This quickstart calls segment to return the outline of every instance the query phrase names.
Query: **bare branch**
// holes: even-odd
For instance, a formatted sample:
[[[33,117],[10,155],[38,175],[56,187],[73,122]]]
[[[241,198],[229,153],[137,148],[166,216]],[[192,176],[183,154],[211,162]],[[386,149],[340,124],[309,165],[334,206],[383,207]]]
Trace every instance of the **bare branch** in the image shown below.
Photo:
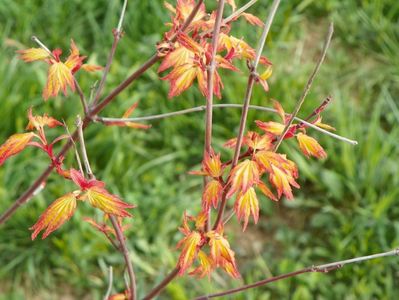
[[[269,14],[265,22],[262,34],[257,49],[255,58],[250,74],[248,78],[248,82],[243,105],[240,123],[239,132],[237,136],[237,140],[232,164],[231,168],[235,167],[238,161],[240,155],[240,151],[244,134],[249,107],[256,76],[256,70],[264,47],[266,40],[268,34],[276,12],[280,3],[280,0],[274,0],[271,7]],[[217,217],[213,228],[216,229],[223,219],[224,210],[226,205],[226,189],[225,187],[219,208]]]
[[[334,30],[333,23],[330,23],[327,36],[325,41],[321,55],[314,69],[309,78],[300,98],[297,103],[293,112],[284,129],[282,134],[279,137],[274,146],[274,151],[276,152],[289,129],[294,119],[297,115],[306,97],[319,70],[324,60],[331,41]]]
[[[179,271],[179,268],[177,267],[171,271],[164,279],[147,294],[143,299],[144,300],[148,300],[152,299],[166,287],[177,275]]]
[[[128,288],[130,292],[130,300],[136,300],[136,281],[132,263],[129,257],[129,253],[125,242],[125,238],[123,233],[115,216],[110,214],[109,213],[109,217],[115,231],[117,239],[119,243],[120,249],[124,257],[130,280]],[[90,179],[94,179],[95,177],[91,169],[89,160],[87,155],[87,151],[85,145],[82,126],[82,121],[79,115],[78,117],[77,115],[76,124],[79,138],[81,147],[81,152],[86,171]],[[112,244],[114,247],[115,245],[113,242]]]
[[[87,102],[83,92],[78,82],[74,76],[74,81],[76,88],[77,91],[80,98],[81,102],[85,115],[85,116],[89,114],[89,110]]]
[[[96,91],[92,105],[95,106],[98,102],[100,100],[101,94],[105,84],[107,77],[108,74],[110,70],[110,67],[113,61],[117,46],[122,35],[122,26],[124,18],[128,0],[125,0],[122,9],[117,29],[116,28],[113,32],[113,37],[114,37],[110,52],[107,61],[106,65],[103,72],[103,75]]]
[[[109,266],[108,284],[108,287],[105,295],[103,299],[104,300],[108,300],[111,294],[113,285],[113,270],[112,266]]]
[[[238,9],[229,16],[224,19],[223,21],[223,25],[224,25],[235,19],[235,18],[239,16],[244,12],[250,7],[258,1],[256,0],[252,0],[250,1]]]
[[[77,147],[75,141],[74,141],[67,125],[65,121],[63,121],[65,129],[73,146],[75,154],[76,159],[78,164],[79,170],[82,175],[83,176],[84,176],[84,172],[83,170],[81,161],[79,153],[77,149]]]
[[[126,245],[124,235],[121,229],[115,216],[113,215],[109,215],[110,219],[111,222],[115,230],[117,238],[119,242],[126,265],[130,281],[129,283],[130,299],[131,300],[135,300],[136,298],[136,281],[135,274],[134,272],[132,263],[129,256],[129,252]]]
[[[91,168],[88,158],[85,144],[83,132],[82,121],[79,115],[78,115],[76,119],[76,124],[79,138],[81,149],[81,153],[83,161],[86,171],[87,174],[90,179],[94,178],[94,175]]]
[[[116,31],[117,31],[119,35],[122,33],[122,26],[126,10],[127,6],[128,0],[124,0],[124,3],[122,8],[120,17]]]
[[[106,124],[114,124],[120,122],[120,123],[133,122],[148,121],[167,118],[197,112],[204,111],[206,108],[205,104],[201,106],[199,106],[187,109],[166,113],[162,114],[152,115],[142,117],[124,118],[95,117],[94,120],[96,122],[100,122]],[[294,117],[294,120],[300,122],[313,129],[331,137],[344,142],[348,143],[352,145],[356,145],[359,143],[357,141],[350,139],[328,131],[309,122],[298,117]],[[278,113],[276,109],[270,107],[266,107],[254,105],[249,105],[249,109],[251,109],[275,113]],[[214,104],[212,108],[242,108],[242,104]],[[291,115],[286,113],[287,117]]]
[[[330,271],[335,270],[344,266],[345,265],[369,260],[378,258],[391,256],[395,256],[399,255],[399,248],[390,251],[366,256],[358,257],[346,260],[331,263],[315,266],[308,267],[300,270],[276,276],[237,288],[232,289],[222,292],[199,297],[195,300],[204,300],[234,294],[246,290],[266,285],[266,284],[288,278],[297,276],[304,273],[317,272],[323,273],[327,273]]]

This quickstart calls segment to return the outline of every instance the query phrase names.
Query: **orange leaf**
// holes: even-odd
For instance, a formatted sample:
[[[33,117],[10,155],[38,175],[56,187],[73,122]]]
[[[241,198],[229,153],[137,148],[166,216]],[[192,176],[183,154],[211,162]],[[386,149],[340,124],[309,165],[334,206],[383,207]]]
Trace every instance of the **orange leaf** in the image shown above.
[[[237,192],[246,193],[247,190],[255,184],[258,183],[260,174],[257,163],[254,161],[247,159],[240,163],[236,166],[234,168],[231,172],[229,183],[232,186],[227,194],[227,198],[230,198],[233,194]]]
[[[45,114],[42,116],[34,116],[32,113],[32,108],[30,108],[28,112],[28,116],[29,122],[26,128],[28,130],[34,130],[34,129],[38,130],[42,130],[44,126],[48,126],[49,128],[53,128],[57,126],[63,126],[63,123],[62,123],[55,119]]]
[[[228,273],[230,275],[235,278],[239,278],[239,274],[237,270],[235,259],[235,254],[230,248],[229,242],[223,237],[222,228],[217,229],[219,230],[213,231],[209,231],[207,234],[208,239],[209,237],[210,254],[213,261],[216,266],[223,267]]]
[[[200,250],[198,253],[199,266],[193,271],[188,274],[192,275],[196,275],[200,278],[201,278],[207,275],[210,279],[211,272],[212,272],[214,267],[213,264],[212,258],[210,257],[204,252]]]
[[[192,265],[197,256],[200,247],[199,247],[202,242],[202,239],[200,233],[193,231],[181,240],[179,242],[177,245],[177,248],[182,248],[182,250],[178,260],[178,265],[180,268],[178,273],[180,276],[184,274],[187,269]]]
[[[20,57],[18,57],[26,62],[31,62],[40,60],[44,60],[50,58],[50,54],[45,50],[41,48],[32,48],[28,49],[15,51],[20,54]]]
[[[252,213],[255,225],[258,221],[259,217],[259,203],[255,191],[256,190],[252,187],[247,190],[247,192],[238,194],[234,207],[238,220],[244,219],[243,231],[245,231],[249,220],[249,217]]]
[[[278,193],[278,197],[279,199],[283,193],[287,198],[288,199],[293,199],[292,188],[291,190],[291,185],[297,188],[301,188],[300,187],[296,182],[292,176],[283,170],[273,165],[272,166],[272,173],[270,173],[269,179],[272,184],[276,187]]]
[[[221,199],[221,195],[223,190],[223,186],[222,185],[219,181],[215,180],[210,180],[206,185],[203,193],[202,200],[202,204],[203,210],[207,211],[210,207],[211,203],[215,209],[218,205],[219,200]]]
[[[243,13],[239,16],[243,16],[251,25],[255,25],[261,27],[265,24],[257,17],[249,13]]]
[[[42,239],[46,238],[49,234],[57,229],[69,219],[74,214],[76,207],[76,197],[74,193],[69,193],[54,201],[44,212],[40,217],[36,224],[35,224],[29,229],[34,231],[31,236],[33,241],[42,230],[46,229],[42,236]]]
[[[34,133],[30,132],[28,133],[14,134],[7,139],[5,143],[0,146],[0,166],[10,157],[17,154],[23,150],[28,144],[35,135]]]
[[[286,125],[279,123],[271,121],[267,122],[263,122],[259,120],[256,120],[255,122],[258,127],[264,131],[268,133],[270,133],[276,136],[278,136],[282,134]]]
[[[244,139],[244,144],[251,148],[255,150],[267,150],[271,149],[273,140],[273,136],[268,134],[260,135],[259,134],[255,132],[249,131],[246,135]]]
[[[67,86],[69,86],[73,92],[75,89],[75,85],[73,76],[71,71],[64,63],[60,62],[56,62],[51,65],[48,72],[48,76],[46,86],[43,92],[43,96],[46,101],[49,97],[53,97],[57,96],[61,89],[65,96],[67,93]]]
[[[263,182],[259,182],[257,186],[264,195],[270,199],[276,201],[278,200],[275,196],[270,190]]]
[[[162,79],[170,81],[170,89],[168,95],[169,98],[179,95],[191,86],[199,71],[197,66],[193,64],[184,64],[178,66],[172,70],[173,71],[163,78]]]
[[[298,133],[297,135],[297,139],[299,143],[299,146],[302,152],[308,157],[313,156],[320,159],[323,159],[327,157],[327,154],[318,142],[313,138],[307,135],[302,133]]]
[[[90,204],[94,207],[101,209],[103,212],[111,214],[122,217],[129,217],[132,215],[125,210],[129,208],[134,208],[135,206],[124,202],[117,196],[109,193],[106,189],[100,187],[95,186],[88,188],[84,195],[84,198],[87,198]]]
[[[236,9],[236,5],[234,0],[228,0],[225,2],[231,6],[233,11],[237,10]]]
[[[219,154],[215,154],[213,150],[211,149],[210,153],[206,153],[205,156],[203,163],[202,162],[203,169],[210,177],[217,178],[221,176],[223,172],[223,169],[222,164],[220,158],[220,152]]]
[[[281,169],[283,169],[287,172],[289,172],[292,177],[297,178],[298,176],[298,171],[296,166],[294,162],[287,159],[285,155],[277,153],[270,151],[260,151],[255,154],[255,158],[257,162],[261,167],[264,171],[266,171],[270,173],[273,172],[272,167],[273,165]]]
[[[174,50],[167,55],[166,55],[161,64],[158,70],[158,72],[162,72],[167,69],[171,67],[175,67],[188,63],[192,63],[194,59],[194,54],[188,49],[182,46],[179,46]]]
[[[102,70],[105,69],[101,66],[89,64],[83,64],[81,67],[84,71],[89,72],[93,72]]]

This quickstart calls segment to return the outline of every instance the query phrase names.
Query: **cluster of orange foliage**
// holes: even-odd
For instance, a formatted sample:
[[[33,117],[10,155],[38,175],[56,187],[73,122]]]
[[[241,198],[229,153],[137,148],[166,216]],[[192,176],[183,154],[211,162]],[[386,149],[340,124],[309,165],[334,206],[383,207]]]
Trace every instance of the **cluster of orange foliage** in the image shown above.
[[[189,173],[207,177],[202,197],[202,208],[196,217],[184,214],[183,224],[180,230],[184,236],[177,245],[181,252],[178,262],[180,276],[193,267],[189,273],[202,277],[210,274],[218,266],[235,278],[240,276],[236,265],[235,256],[224,233],[224,225],[222,221],[212,229],[208,229],[209,211],[220,208],[222,201],[235,197],[234,212],[245,231],[251,216],[256,224],[259,218],[259,204],[257,190],[273,201],[277,201],[284,196],[288,199],[293,199],[292,187],[299,188],[297,181],[298,171],[296,164],[285,155],[275,151],[275,143],[284,132],[291,116],[285,113],[280,104],[276,101],[274,106],[281,118],[281,123],[256,121],[259,132],[249,131],[245,134],[242,145],[245,151],[233,168],[228,167],[232,162],[222,163],[220,155],[212,150],[204,155],[201,170]],[[233,63],[237,59],[246,60],[249,67],[251,62],[255,57],[255,50],[242,39],[230,35],[232,21],[242,16],[252,25],[263,26],[262,21],[249,13],[242,13],[227,23],[222,23],[221,31],[217,42],[216,69],[213,78],[213,91],[209,91],[207,85],[207,69],[211,60],[211,47],[212,31],[216,17],[216,13],[207,14],[205,5],[201,4],[197,14],[184,33],[180,28],[196,4],[194,0],[177,0],[176,8],[165,2],[166,7],[172,14],[172,22],[167,24],[172,28],[164,35],[164,40],[157,45],[158,55],[163,60],[157,72],[161,73],[170,70],[162,79],[170,83],[169,97],[180,95],[197,81],[199,89],[204,96],[212,93],[220,98],[223,85],[218,68],[239,71]],[[53,145],[71,136],[65,134],[61,135],[50,143],[47,140],[44,127],[52,128],[65,125],[48,115],[34,116],[30,108],[28,115],[29,122],[26,133],[12,135],[0,148],[0,166],[8,158],[20,152],[28,146],[34,146],[45,152],[58,173],[64,178],[73,181],[78,188],[64,195],[53,202],[40,217],[37,223],[31,227],[33,240],[44,229],[43,239],[58,228],[74,214],[78,200],[84,201],[101,210],[107,215],[114,215],[120,218],[129,217],[130,213],[125,209],[134,208],[106,190],[104,182],[84,177],[83,172],[63,167],[63,157],[54,156]],[[81,55],[75,44],[72,40],[70,54],[64,62],[60,58],[62,52],[59,48],[51,52],[41,48],[35,48],[19,51],[21,59],[27,62],[44,61],[49,65],[47,82],[43,92],[44,99],[57,96],[60,92],[67,93],[67,86],[74,92],[76,85],[74,74],[81,69],[88,71],[101,70],[98,66],[82,64],[86,57]],[[308,157],[325,158],[327,154],[316,140],[306,134],[307,124],[302,122],[290,125],[283,139],[296,138],[303,153]],[[266,81],[271,75],[271,62],[265,57],[261,57],[260,62],[264,67],[263,73],[255,78],[267,93],[269,87]],[[322,123],[320,114],[327,104],[322,104],[306,120],[314,125],[330,130],[334,128]],[[105,224],[98,224],[88,217],[87,221],[104,233],[116,233]],[[127,122],[115,124],[137,128],[146,128],[149,126]],[[226,142],[225,147],[233,149],[236,145],[236,138]],[[123,116],[128,117],[136,108],[137,102]],[[235,2],[231,0],[226,2],[235,10]]]

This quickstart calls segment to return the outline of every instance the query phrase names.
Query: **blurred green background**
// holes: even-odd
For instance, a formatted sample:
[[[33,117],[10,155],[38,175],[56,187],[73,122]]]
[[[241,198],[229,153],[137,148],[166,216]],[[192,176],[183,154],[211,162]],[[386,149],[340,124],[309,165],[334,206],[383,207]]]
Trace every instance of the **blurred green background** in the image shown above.
[[[271,97],[280,100],[288,112],[292,110],[314,65],[330,20],[335,22],[336,32],[326,60],[300,115],[305,116],[329,94],[335,99],[324,114],[325,122],[336,127],[339,134],[358,140],[359,145],[355,147],[313,132],[330,156],[323,162],[305,159],[293,142],[285,142],[281,150],[299,165],[301,190],[295,191],[296,200],[277,204],[261,197],[261,219],[257,227],[251,225],[243,235],[235,218],[226,230],[237,257],[242,279],[233,281],[217,270],[210,281],[183,277],[171,283],[159,299],[185,299],[230,288],[311,265],[389,250],[399,245],[399,207],[396,200],[399,195],[399,121],[398,92],[399,70],[399,2],[395,0],[306,1],[283,1],[271,30],[264,53],[274,64],[270,93],[265,94],[260,86],[255,87],[252,104],[271,106]],[[174,267],[178,253],[174,248],[181,235],[177,230],[184,210],[195,213],[199,208],[202,179],[187,175],[188,171],[199,167],[203,148],[204,114],[197,113],[152,122],[148,131],[91,125],[86,132],[87,148],[97,177],[106,181],[110,190],[137,206],[128,233],[128,243],[136,270],[140,297],[158,282]],[[46,79],[46,66],[40,63],[26,64],[17,59],[16,50],[34,46],[29,37],[35,34],[51,48],[60,47],[66,50],[72,37],[90,62],[104,65],[112,42],[111,31],[117,24],[122,1],[46,0],[0,0],[0,114],[1,142],[13,133],[25,130],[27,109],[33,104],[37,113],[48,112],[72,126],[76,115],[81,112],[77,94],[44,102],[40,95]],[[101,299],[106,290],[108,265],[115,269],[114,292],[123,290],[122,257],[112,249],[105,239],[81,219],[85,216],[101,217],[97,211],[82,204],[69,222],[45,240],[31,241],[29,229],[50,202],[74,187],[52,174],[45,190],[21,208],[0,230],[0,299]],[[395,299],[399,292],[398,257],[391,257],[348,266],[328,274],[307,274],[236,295],[233,299]],[[126,33],[118,48],[106,86],[106,93],[154,53],[154,45],[161,37],[169,16],[161,1],[133,1],[129,3],[124,28]],[[135,101],[141,100],[135,116],[162,113],[204,104],[204,100],[196,88],[171,101],[167,99],[168,85],[159,79],[154,66],[122,94],[102,115],[118,116]],[[0,210],[4,211],[47,166],[46,157],[33,148],[5,163],[0,169]],[[214,110],[214,147],[228,160],[232,153],[222,148],[222,144],[237,133],[240,110]],[[221,103],[240,103],[244,95],[247,71],[243,66],[241,74],[222,73],[225,89]],[[232,34],[255,46],[261,31],[239,20],[233,25]],[[254,119],[268,120],[276,118],[266,112],[250,111],[248,127],[255,130]],[[271,1],[259,1],[249,11],[264,19]],[[86,93],[99,75],[80,74],[78,79]],[[216,1],[206,1],[214,9]],[[73,158],[70,154],[66,163],[71,163]]]

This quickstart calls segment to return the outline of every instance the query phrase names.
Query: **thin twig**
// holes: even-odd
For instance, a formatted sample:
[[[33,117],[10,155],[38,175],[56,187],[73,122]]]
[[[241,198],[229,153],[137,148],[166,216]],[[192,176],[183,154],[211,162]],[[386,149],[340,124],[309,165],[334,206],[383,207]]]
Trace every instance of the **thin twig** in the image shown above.
[[[305,86],[301,96],[297,103],[293,112],[284,129],[282,134],[279,137],[274,146],[274,151],[276,152],[289,129],[294,119],[297,115],[306,97],[319,70],[324,60],[331,41],[334,30],[333,23],[330,23],[328,31],[321,55],[318,61]]]
[[[288,278],[293,277],[305,273],[315,272],[326,273],[333,270],[339,269],[345,265],[360,262],[378,258],[391,256],[395,256],[399,255],[399,248],[390,251],[366,256],[358,257],[346,260],[331,263],[315,266],[308,267],[300,270],[276,276],[237,288],[231,289],[223,292],[202,296],[195,299],[202,300],[214,298],[224,296],[230,295],[246,290],[266,285],[266,284]]]
[[[162,114],[152,115],[142,117],[126,118],[118,118],[98,117],[98,116],[94,118],[94,121],[106,124],[114,124],[120,122],[120,123],[133,122],[147,121],[167,118],[197,112],[203,111],[207,108],[204,104],[196,107]],[[324,134],[341,141],[348,143],[352,145],[356,145],[359,143],[357,141],[335,134],[302,119],[294,116],[294,120],[304,124],[309,127]],[[279,112],[275,109],[270,107],[266,107],[254,105],[249,105],[249,109],[251,109],[275,113]],[[242,108],[242,104],[214,104],[213,108]],[[287,117],[291,114],[286,113]]]
[[[94,174],[93,173],[88,159],[87,152],[85,144],[83,132],[82,121],[79,115],[78,115],[76,119],[76,125],[78,132],[79,139],[81,148],[81,153],[83,161],[86,171],[87,174],[90,179],[94,178]]]
[[[36,43],[43,49],[52,57],[54,58],[54,57],[53,53],[49,50],[49,48],[44,45],[36,36],[32,36],[31,38],[33,42],[34,41]]]
[[[86,99],[82,90],[78,82],[74,76],[74,81],[76,89],[78,93],[84,112],[85,116],[89,114],[89,108]]]
[[[177,275],[180,269],[179,267],[175,267],[164,279],[147,294],[143,299],[144,300],[148,300],[152,299],[166,287]]]
[[[136,300],[136,281],[132,263],[129,257],[129,253],[125,242],[125,238],[123,233],[115,216],[110,214],[109,217],[115,231],[120,247],[120,249],[124,257],[125,262],[127,270],[129,275],[130,281],[128,288],[130,292],[130,300]],[[81,151],[83,162],[85,166],[87,174],[90,179],[94,179],[95,177],[91,169],[84,140],[82,122],[80,116],[78,116],[76,122],[77,129],[81,147]]]
[[[124,235],[121,229],[115,216],[114,215],[110,215],[110,220],[115,230],[117,238],[119,242],[126,265],[130,281],[129,284],[130,300],[135,300],[136,298],[136,281],[135,274],[134,272],[132,263],[129,256],[129,252],[126,245]]]
[[[112,266],[109,266],[108,284],[108,287],[105,295],[103,299],[104,300],[108,300],[111,294],[113,285],[113,270]]]
[[[125,14],[127,6],[128,0],[124,0],[123,6],[121,12],[120,17],[116,31],[120,34],[122,33],[122,27]]]
[[[83,177],[84,175],[84,173],[80,157],[76,144],[72,137],[68,127],[65,121],[63,119],[64,127],[69,137],[69,139],[73,145],[74,150],[76,159],[78,164],[79,170]]]
[[[224,25],[235,19],[235,18],[239,16],[254,4],[258,1],[256,0],[251,0],[231,14],[231,15],[223,19],[223,25]]]
[[[107,61],[106,65],[104,69],[103,74],[97,89],[95,95],[94,99],[92,103],[92,107],[96,105],[100,99],[107,77],[108,74],[116,51],[117,46],[122,36],[122,26],[124,18],[128,0],[125,0],[121,11],[120,17],[117,28],[113,31],[113,42]]]
[[[211,57],[207,72],[207,94],[206,101],[205,124],[205,132],[204,155],[205,159],[206,154],[211,152],[212,136],[213,110],[214,81],[214,75],[216,68],[216,61],[215,61],[219,39],[219,35],[223,14],[225,2],[224,0],[219,0],[217,9],[212,38],[211,47]],[[207,212],[208,217],[207,218],[205,226],[210,231],[211,213],[211,208],[209,208]],[[207,177],[204,177],[204,183],[203,188],[205,189],[208,179]]]
[[[243,105],[240,123],[239,132],[237,138],[236,145],[231,168],[233,169],[236,165],[239,157],[246,124],[247,117],[253,88],[255,82],[256,76],[256,70],[264,47],[266,40],[268,34],[276,12],[280,3],[280,0],[274,0],[271,7],[269,14],[265,22],[262,34],[257,49],[255,58],[250,74],[248,78],[248,82]],[[226,204],[226,194],[227,188],[225,188],[223,194],[220,205],[218,211],[217,217],[213,227],[215,230],[223,220],[223,216]]]

